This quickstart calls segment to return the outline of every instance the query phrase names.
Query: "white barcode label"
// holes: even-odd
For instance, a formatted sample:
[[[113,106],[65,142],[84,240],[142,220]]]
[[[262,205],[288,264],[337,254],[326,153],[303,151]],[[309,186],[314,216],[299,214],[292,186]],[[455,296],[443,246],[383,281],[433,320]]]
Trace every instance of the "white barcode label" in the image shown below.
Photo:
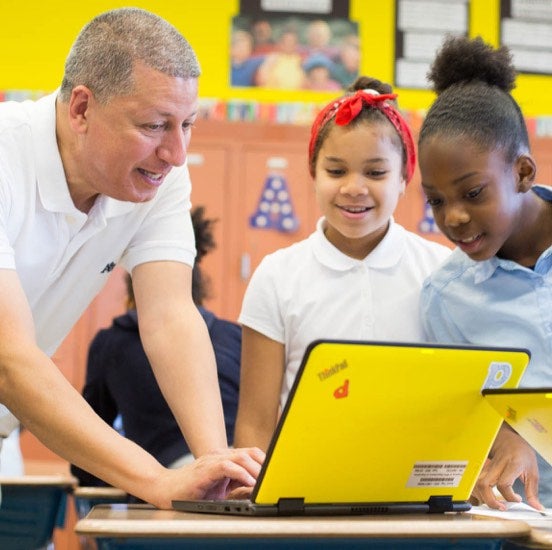
[[[467,466],[467,461],[452,461],[448,462],[434,461],[415,462],[406,487],[458,487]]]

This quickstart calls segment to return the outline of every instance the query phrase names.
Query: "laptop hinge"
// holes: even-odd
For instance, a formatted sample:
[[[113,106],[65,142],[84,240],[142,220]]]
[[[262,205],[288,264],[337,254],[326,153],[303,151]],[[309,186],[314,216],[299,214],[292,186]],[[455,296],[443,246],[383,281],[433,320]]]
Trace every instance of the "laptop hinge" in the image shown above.
[[[280,498],[277,505],[280,515],[300,515],[304,513],[304,498]]]
[[[454,511],[453,502],[452,497],[447,495],[441,495],[437,496],[432,496],[428,499],[428,503],[429,507],[428,513],[441,513],[449,511]]]

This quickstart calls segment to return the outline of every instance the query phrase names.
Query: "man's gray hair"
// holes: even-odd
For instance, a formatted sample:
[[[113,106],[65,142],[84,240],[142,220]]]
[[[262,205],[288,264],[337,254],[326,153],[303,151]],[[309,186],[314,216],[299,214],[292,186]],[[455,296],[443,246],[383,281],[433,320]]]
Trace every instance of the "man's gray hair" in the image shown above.
[[[133,89],[133,70],[135,62],[140,62],[167,75],[187,79],[200,76],[200,66],[193,48],[176,28],[160,17],[148,11],[137,8],[123,8],[112,10],[99,15],[93,19],[81,30],[70,51],[65,64],[65,72],[60,91],[61,101],[68,102],[73,87],[84,84],[92,91],[98,101],[104,103],[115,96],[129,94]]]

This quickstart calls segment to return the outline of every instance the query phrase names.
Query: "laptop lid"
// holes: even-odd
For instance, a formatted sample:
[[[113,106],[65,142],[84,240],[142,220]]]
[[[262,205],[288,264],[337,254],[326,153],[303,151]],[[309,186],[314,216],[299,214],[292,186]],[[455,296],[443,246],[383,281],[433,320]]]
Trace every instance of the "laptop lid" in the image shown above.
[[[364,341],[319,340],[309,344],[274,434],[251,498],[252,504],[232,506],[212,502],[194,507],[189,501],[174,501],[173,506],[179,510],[225,513],[254,513],[256,507],[270,509],[272,514],[307,514],[309,507],[326,515],[335,507],[341,513],[363,513],[374,513],[382,503],[382,513],[397,510],[428,511],[427,502],[437,502],[437,511],[452,510],[451,502],[462,502],[464,510],[470,507],[467,502],[502,421],[501,417],[486,403],[481,393],[483,387],[516,387],[529,360],[527,350]],[[441,509],[440,498],[448,503]]]
[[[299,497],[310,503],[427,501],[433,495],[451,495],[455,501],[468,499],[502,421],[481,398],[481,388],[500,385],[513,388],[517,385],[528,362],[529,352],[520,350],[398,344],[378,342],[316,341],[308,348],[268,451],[266,461],[252,496],[255,503],[274,503],[283,497]]]
[[[486,389],[482,392],[485,398],[512,427],[517,432],[548,462],[552,465],[552,387],[547,388],[493,389]]]

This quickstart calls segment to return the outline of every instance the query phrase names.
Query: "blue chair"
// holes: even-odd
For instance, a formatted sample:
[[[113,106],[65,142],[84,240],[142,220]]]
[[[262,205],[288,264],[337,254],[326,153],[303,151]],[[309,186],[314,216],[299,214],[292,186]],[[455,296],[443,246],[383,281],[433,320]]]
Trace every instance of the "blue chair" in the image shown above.
[[[67,496],[72,490],[75,484],[75,478],[59,475],[29,475],[12,478],[0,478],[1,495],[2,499],[0,505],[0,548],[14,550],[33,550],[47,547],[52,541],[54,529],[58,527],[63,527],[65,523]]]

